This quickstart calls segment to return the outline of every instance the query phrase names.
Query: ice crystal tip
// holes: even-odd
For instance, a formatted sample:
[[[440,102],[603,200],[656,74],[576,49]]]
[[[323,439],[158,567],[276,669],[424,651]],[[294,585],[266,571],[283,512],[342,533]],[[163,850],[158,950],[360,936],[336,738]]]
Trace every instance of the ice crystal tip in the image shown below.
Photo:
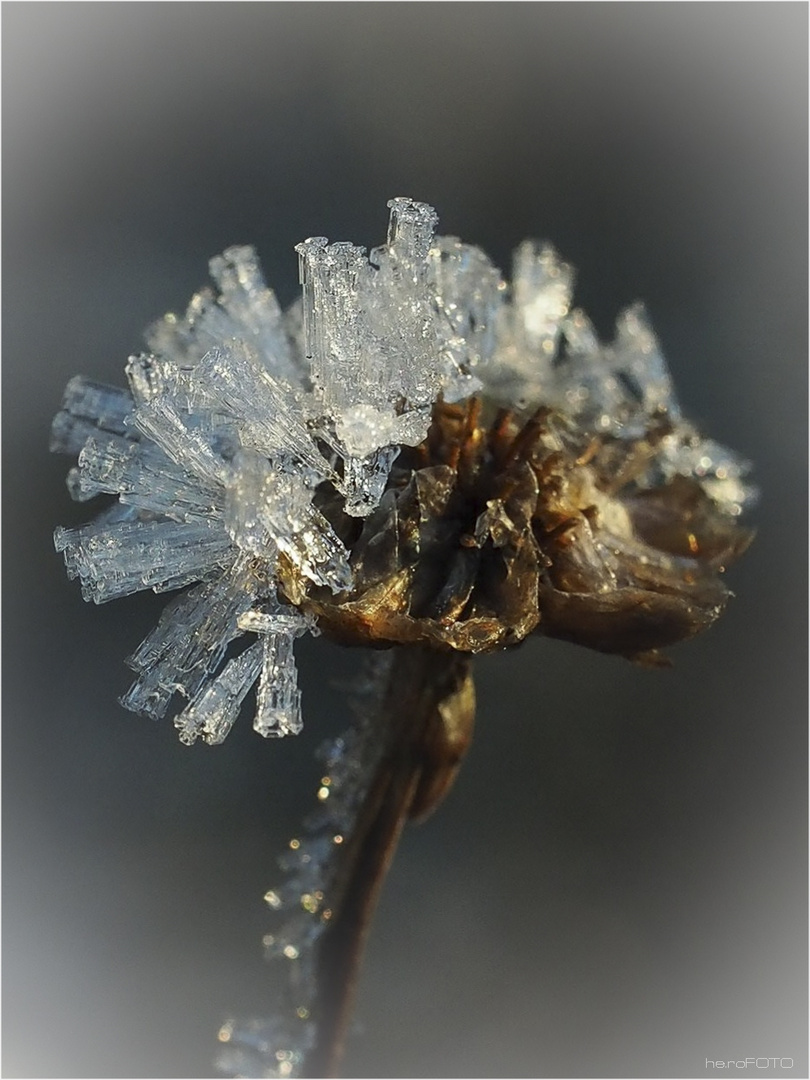
[[[543,631],[574,635],[576,596],[607,591],[618,599],[634,589],[668,591],[649,579],[681,572],[676,557],[697,555],[709,569],[743,545],[730,526],[754,500],[746,462],[684,422],[658,342],[640,304],[620,313],[613,342],[602,344],[582,311],[572,307],[574,273],[549,244],[524,241],[514,255],[511,288],[481,249],[435,233],[438,215],[427,203],[392,198],[386,242],[372,250],[315,236],[298,244],[302,298],[282,312],[251,247],[233,246],[209,262],[215,288],[200,289],[183,315],[168,315],[146,331],[147,351],[128,358],[126,390],[76,377],[70,381],[51,431],[51,449],[79,457],[67,480],[73,499],[116,498],[90,524],[54,534],[70,577],[79,577],[84,598],[99,603],[148,588],[158,591],[194,586],[172,602],[130,661],[138,677],[122,700],[127,708],[158,718],[178,700],[177,728],[183,742],[221,743],[253,684],[257,684],[255,728],[265,737],[293,734],[301,727],[301,701],[293,652],[293,639],[320,626],[349,641],[421,641],[474,652],[518,640],[538,624],[538,590],[545,598]],[[588,539],[555,551],[556,564],[541,576],[553,539],[573,514],[587,520]],[[352,813],[335,795],[331,788],[329,827],[338,832]],[[489,583],[483,580],[488,545],[506,562]],[[516,433],[529,412],[542,407],[557,418]],[[537,545],[538,530],[550,540],[533,565],[517,553]],[[483,401],[483,414],[457,405],[474,394]],[[431,597],[424,590],[442,566],[446,574]],[[560,454],[571,460],[564,478],[558,475]],[[705,610],[723,606],[709,589]],[[635,637],[614,650],[633,655]],[[246,648],[235,643],[246,634],[260,639]],[[643,570],[626,571],[627,551]]]

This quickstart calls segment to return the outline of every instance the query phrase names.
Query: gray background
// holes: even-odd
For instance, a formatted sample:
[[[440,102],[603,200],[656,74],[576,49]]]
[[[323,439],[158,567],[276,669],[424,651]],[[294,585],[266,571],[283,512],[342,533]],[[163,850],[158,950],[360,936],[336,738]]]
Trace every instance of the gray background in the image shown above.
[[[317,772],[310,753],[347,715],[331,680],[352,673],[357,657],[315,640],[300,649],[307,731],[298,741],[265,745],[244,720],[221,749],[180,747],[171,728],[128,715],[115,702],[129,682],[123,661],[153,623],[164,601],[149,594],[100,608],[85,606],[50,546],[53,525],[83,520],[62,486],[68,461],[47,456],[48,426],[68,377],[77,372],[116,383],[147,322],[184,304],[206,278],[206,260],[231,243],[255,242],[283,303],[297,292],[295,243],[313,233],[372,245],[384,237],[387,198],[403,193],[435,204],[443,231],[480,244],[503,266],[524,236],[548,237],[579,270],[578,299],[606,334],[620,306],[645,298],[688,411],[715,436],[754,459],[762,489],[756,546],[728,577],[738,597],[716,629],[676,651],[673,672],[653,672],[542,639],[480,663],[478,737],[455,790],[432,821],[408,833],[385,891],[368,953],[347,1076],[707,1076],[706,1059],[788,1055],[806,1077],[805,607],[806,377],[806,4],[34,4],[4,3],[5,810],[5,1075],[24,1077],[210,1076],[216,1026],[231,1011],[262,1014],[273,975],[260,960],[264,890],[275,881],[274,857],[311,804]]]

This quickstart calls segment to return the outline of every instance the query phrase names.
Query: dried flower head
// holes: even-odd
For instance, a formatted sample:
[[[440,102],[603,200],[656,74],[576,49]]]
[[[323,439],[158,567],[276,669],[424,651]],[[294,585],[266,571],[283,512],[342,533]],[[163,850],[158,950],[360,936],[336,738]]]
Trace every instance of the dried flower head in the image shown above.
[[[225,1026],[221,1038],[235,1056],[228,1067],[291,1075],[306,1060],[329,1064],[324,1028],[335,1044],[346,1017],[326,1002],[325,962],[343,947],[329,926],[365,911],[358,866],[383,864],[403,816],[423,816],[446,791],[470,734],[474,697],[465,656],[511,646],[535,631],[645,663],[664,663],[659,650],[700,631],[719,617],[729,595],[719,576],[751,541],[738,519],[754,497],[744,460],[698,433],[681,413],[664,360],[640,304],[619,315],[614,342],[602,345],[584,313],[571,307],[573,272],[549,246],[526,241],[516,252],[510,287],[480,249],[434,234],[437,214],[426,204],[393,199],[387,243],[372,251],[315,237],[298,246],[303,298],[282,313],[251,248],[232,248],[210,262],[217,290],[203,289],[182,316],[168,315],[147,332],[148,351],[127,362],[128,391],[72,379],[53,427],[52,449],[79,456],[68,482],[73,498],[116,497],[90,525],[56,531],[56,545],[87,599],[100,603],[145,588],[164,591],[185,587],[129,661],[138,677],[121,702],[157,720],[178,702],[174,723],[183,742],[221,743],[256,682],[255,730],[267,737],[299,732],[302,718],[292,642],[308,630],[354,645],[413,647],[376,667],[357,729],[325,753],[321,816],[291,850],[287,890],[268,892],[269,907],[296,915],[283,932],[268,936],[268,950],[294,964],[288,1012],[295,1030]],[[258,639],[240,649],[233,644],[248,634]]]

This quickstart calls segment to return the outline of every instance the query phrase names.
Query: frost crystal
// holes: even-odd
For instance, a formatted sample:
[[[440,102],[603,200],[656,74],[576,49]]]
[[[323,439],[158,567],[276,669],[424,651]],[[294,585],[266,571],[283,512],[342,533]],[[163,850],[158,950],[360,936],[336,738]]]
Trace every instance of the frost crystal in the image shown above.
[[[683,421],[666,366],[643,309],[635,304],[619,316],[614,342],[602,345],[584,313],[571,307],[574,274],[548,244],[525,241],[515,253],[511,291],[483,252],[452,237],[435,237],[437,217],[431,206],[405,198],[391,199],[387,241],[369,253],[354,244],[311,238],[298,245],[302,298],[285,313],[265,283],[253,248],[233,247],[209,263],[215,285],[194,295],[184,316],[168,315],[147,331],[149,352],[129,358],[126,391],[78,377],[70,381],[52,430],[52,449],[79,457],[67,480],[73,498],[117,497],[88,526],[56,530],[55,543],[86,599],[99,603],[151,587],[156,592],[194,586],[172,603],[130,661],[138,679],[122,699],[126,707],[153,717],[163,717],[178,694],[177,728],[183,741],[222,742],[251,686],[258,681],[255,729],[265,737],[295,733],[302,724],[292,641],[315,626],[307,596],[351,596],[358,568],[370,582],[374,564],[391,545],[405,557],[408,549],[391,498],[383,501],[401,450],[424,442],[437,400],[452,403],[471,396],[524,409],[547,405],[592,434],[625,445],[660,426],[655,452],[637,468],[636,486],[642,491],[683,476],[698,484],[721,513],[737,518],[752,500],[745,462]],[[377,541],[358,536],[353,517],[374,521],[389,521]],[[477,557],[464,549],[456,572],[463,577]],[[247,633],[262,641],[245,649],[234,644]],[[482,545],[490,533],[482,526],[472,544]]]

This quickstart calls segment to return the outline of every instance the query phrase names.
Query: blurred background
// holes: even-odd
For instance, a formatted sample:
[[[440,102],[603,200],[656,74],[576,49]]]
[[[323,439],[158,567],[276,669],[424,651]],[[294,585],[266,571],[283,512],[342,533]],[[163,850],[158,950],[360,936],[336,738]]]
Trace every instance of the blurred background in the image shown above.
[[[217,1027],[225,1016],[267,1011],[274,974],[261,960],[265,890],[278,879],[274,859],[312,804],[318,772],[311,753],[348,718],[336,681],[353,674],[360,657],[317,640],[300,646],[306,729],[300,739],[267,745],[242,721],[221,748],[179,746],[170,722],[155,726],[116,705],[130,678],[124,661],[155,621],[166,599],[148,594],[98,608],[85,605],[52,548],[52,528],[85,519],[63,486],[68,460],[48,457],[48,425],[74,372],[118,384],[148,322],[185,304],[207,277],[207,259],[233,243],[255,243],[282,304],[297,295],[295,243],[312,234],[373,245],[385,239],[387,198],[405,194],[437,206],[441,231],[480,245],[507,271],[512,248],[526,236],[550,239],[579,270],[577,297],[605,335],[622,305],[645,299],[688,413],[716,438],[753,459],[762,492],[754,548],[728,576],[737,598],[709,634],[674,651],[672,672],[651,671],[543,639],[480,661],[477,739],[453,792],[432,821],[405,834],[371,937],[345,1073],[357,1077],[704,1077],[707,1059],[793,1058],[768,1072],[806,1077],[806,587],[807,5],[800,3],[3,4],[4,35],[5,969],[4,1075],[18,1077],[211,1077]]]

